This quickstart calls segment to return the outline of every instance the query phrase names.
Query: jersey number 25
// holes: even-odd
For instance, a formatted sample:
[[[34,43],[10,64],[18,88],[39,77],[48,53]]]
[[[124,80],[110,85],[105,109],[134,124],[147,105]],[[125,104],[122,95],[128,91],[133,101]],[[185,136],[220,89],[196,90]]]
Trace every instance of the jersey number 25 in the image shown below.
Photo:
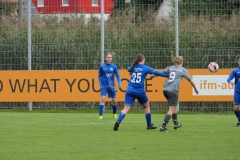
[[[137,83],[141,82],[141,77],[142,73],[132,73],[131,83],[132,82],[133,83]]]

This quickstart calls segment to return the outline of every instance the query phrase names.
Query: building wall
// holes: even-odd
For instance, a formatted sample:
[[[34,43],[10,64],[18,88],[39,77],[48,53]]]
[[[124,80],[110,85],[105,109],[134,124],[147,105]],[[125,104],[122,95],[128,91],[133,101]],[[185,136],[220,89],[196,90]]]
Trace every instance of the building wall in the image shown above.
[[[101,11],[101,0],[98,0],[98,4],[100,5],[96,6],[92,6],[92,0],[88,0],[81,2],[81,0],[79,0],[80,4],[79,2],[80,5],[78,5],[79,9],[79,11],[82,11],[86,13],[100,13]],[[104,0],[104,13],[109,14],[113,13],[112,12],[111,10],[112,8],[113,10],[114,4],[111,0]]]
[[[37,0],[32,0],[37,9],[39,13],[44,14],[70,13],[81,13],[79,12],[86,13],[100,13],[101,9],[101,8],[100,4],[101,0],[99,0],[99,5],[97,6],[92,6],[92,0],[69,0],[69,6],[62,6],[62,0],[45,0],[44,3],[44,7],[39,7],[37,3]],[[110,0],[104,0],[104,11],[106,14],[110,14],[113,12],[110,10],[114,7],[114,3]]]
[[[0,0],[3,2],[18,2],[18,0]]]

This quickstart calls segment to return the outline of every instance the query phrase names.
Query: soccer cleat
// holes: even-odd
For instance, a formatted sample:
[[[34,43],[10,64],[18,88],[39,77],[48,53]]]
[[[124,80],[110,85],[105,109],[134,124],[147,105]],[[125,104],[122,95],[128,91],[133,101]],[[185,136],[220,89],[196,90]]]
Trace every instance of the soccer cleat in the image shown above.
[[[114,131],[118,131],[119,125],[120,123],[117,121],[116,120],[114,127],[113,126]]]
[[[177,123],[177,125],[174,125],[174,129],[180,128],[182,125],[182,124]]]
[[[239,127],[240,126],[240,122],[237,122],[237,126]]]
[[[103,119],[103,116],[100,116],[99,119]]]
[[[160,132],[168,132],[168,129],[164,127],[161,127],[160,130]]]
[[[117,115],[115,114],[113,114],[113,118],[116,119],[117,119]]]
[[[149,125],[151,126],[147,126],[147,130],[156,129],[157,127],[153,124]]]

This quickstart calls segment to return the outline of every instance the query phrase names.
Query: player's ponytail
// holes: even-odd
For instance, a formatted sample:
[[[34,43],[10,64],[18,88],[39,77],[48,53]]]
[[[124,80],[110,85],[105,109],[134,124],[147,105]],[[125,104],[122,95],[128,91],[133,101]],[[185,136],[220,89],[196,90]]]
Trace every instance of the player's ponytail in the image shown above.
[[[183,64],[183,58],[184,57],[180,56],[173,57],[173,55],[171,55],[171,59],[172,61],[175,65],[179,65]]]
[[[131,69],[131,72],[133,72],[136,65],[144,59],[144,56],[141,54],[139,54],[135,57],[137,58],[133,61],[133,65]]]

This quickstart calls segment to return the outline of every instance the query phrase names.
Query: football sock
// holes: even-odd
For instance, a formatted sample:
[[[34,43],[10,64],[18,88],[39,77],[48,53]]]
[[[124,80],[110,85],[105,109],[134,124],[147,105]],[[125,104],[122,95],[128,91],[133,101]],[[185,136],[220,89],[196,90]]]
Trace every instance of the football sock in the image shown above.
[[[166,126],[171,118],[171,115],[167,114],[166,115],[164,119],[164,123],[163,121],[162,127],[166,127]]]
[[[238,110],[234,110],[234,112],[237,118],[239,117],[238,114]]]
[[[238,122],[240,122],[240,110],[238,110]]]
[[[116,105],[112,105],[113,113],[114,114],[116,114],[117,108],[117,106]]]
[[[175,112],[172,116],[172,118],[174,125],[177,125],[177,114]]]
[[[147,126],[150,126],[151,124],[151,113],[147,113],[145,116],[147,124]]]
[[[104,105],[99,105],[99,115],[102,116],[104,108]]]
[[[120,113],[117,121],[120,123],[121,123],[124,118],[126,114],[125,114],[121,112]]]

